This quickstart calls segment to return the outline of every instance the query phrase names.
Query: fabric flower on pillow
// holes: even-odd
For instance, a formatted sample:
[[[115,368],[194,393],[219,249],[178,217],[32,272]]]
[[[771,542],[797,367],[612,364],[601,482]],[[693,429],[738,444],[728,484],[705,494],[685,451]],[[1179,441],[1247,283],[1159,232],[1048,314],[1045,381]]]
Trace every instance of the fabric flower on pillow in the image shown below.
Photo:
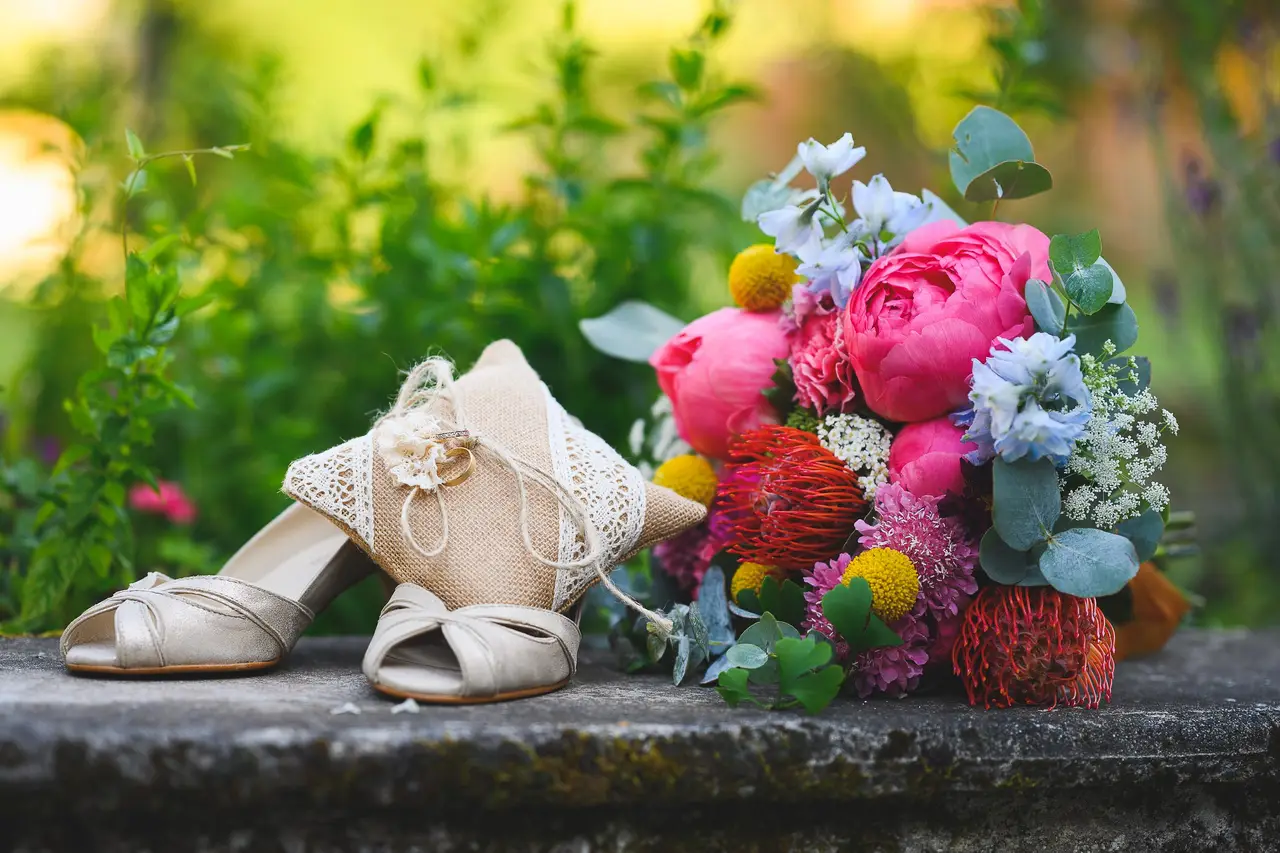
[[[384,419],[375,429],[374,445],[389,473],[401,484],[427,491],[434,490],[445,481],[440,468],[446,463],[448,449],[438,437],[444,428],[438,418],[421,409],[398,417]]]

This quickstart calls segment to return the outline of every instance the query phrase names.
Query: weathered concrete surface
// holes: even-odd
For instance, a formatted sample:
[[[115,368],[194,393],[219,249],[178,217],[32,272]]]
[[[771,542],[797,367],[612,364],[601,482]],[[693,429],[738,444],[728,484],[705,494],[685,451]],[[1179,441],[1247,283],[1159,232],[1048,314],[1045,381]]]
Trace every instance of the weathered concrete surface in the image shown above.
[[[61,669],[55,640],[0,640],[0,850],[532,850],[1038,850],[1280,850],[1280,633],[1184,631],[1161,656],[1120,666],[1114,702],[1100,711],[974,710],[953,694],[866,703],[844,699],[820,716],[727,709],[710,689],[675,688],[655,677],[627,677],[588,662],[570,689],[517,703],[395,715],[359,674],[361,639],[305,639],[288,666],[274,673],[230,679],[102,680],[71,677]],[[363,709],[359,716],[329,713],[348,701]]]

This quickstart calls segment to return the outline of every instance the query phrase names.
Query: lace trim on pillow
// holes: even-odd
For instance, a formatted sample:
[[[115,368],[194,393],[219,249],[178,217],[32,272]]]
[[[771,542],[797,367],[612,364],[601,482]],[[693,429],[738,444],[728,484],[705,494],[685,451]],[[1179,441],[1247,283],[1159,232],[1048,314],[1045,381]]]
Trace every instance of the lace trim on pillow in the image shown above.
[[[374,524],[372,438],[368,433],[323,453],[312,455],[296,461],[291,465],[286,476],[285,491],[300,501],[346,527],[360,538],[365,546],[372,549]]]
[[[546,396],[550,446],[555,475],[583,505],[601,534],[608,569],[633,550],[642,533],[645,515],[645,484],[640,472],[597,436],[584,428],[578,420],[570,416],[543,385]],[[558,609],[581,594],[595,577],[594,568],[588,567],[579,570],[558,572],[553,606]],[[563,562],[580,559],[587,551],[580,534],[561,509],[559,559]]]

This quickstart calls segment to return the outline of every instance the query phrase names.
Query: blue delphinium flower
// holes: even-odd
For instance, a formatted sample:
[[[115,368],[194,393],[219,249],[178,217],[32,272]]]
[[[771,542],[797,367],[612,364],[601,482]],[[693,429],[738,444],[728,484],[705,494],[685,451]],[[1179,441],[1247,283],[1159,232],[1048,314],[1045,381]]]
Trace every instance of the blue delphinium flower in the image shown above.
[[[974,464],[984,464],[996,455],[1006,460],[1051,458],[1056,464],[1064,464],[1091,417],[1092,398],[1085,384],[1078,357],[1073,353],[1075,335],[1062,339],[1042,332],[1025,339],[996,339],[1006,349],[993,349],[985,363],[974,358],[972,386],[969,398],[973,407],[952,417],[957,424],[968,428],[964,438],[979,447],[966,457]]]

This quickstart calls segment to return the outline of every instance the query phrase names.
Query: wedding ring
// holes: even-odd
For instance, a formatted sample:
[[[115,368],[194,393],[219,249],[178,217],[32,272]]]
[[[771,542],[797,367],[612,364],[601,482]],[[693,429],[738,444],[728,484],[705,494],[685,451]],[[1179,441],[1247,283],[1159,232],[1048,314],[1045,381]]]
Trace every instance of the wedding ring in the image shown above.
[[[465,469],[457,475],[447,480],[443,481],[441,485],[448,487],[459,485],[467,480],[473,474],[475,467],[475,456],[469,448],[465,447],[454,447],[446,452],[446,458],[451,459],[456,459],[465,456],[467,460]]]

